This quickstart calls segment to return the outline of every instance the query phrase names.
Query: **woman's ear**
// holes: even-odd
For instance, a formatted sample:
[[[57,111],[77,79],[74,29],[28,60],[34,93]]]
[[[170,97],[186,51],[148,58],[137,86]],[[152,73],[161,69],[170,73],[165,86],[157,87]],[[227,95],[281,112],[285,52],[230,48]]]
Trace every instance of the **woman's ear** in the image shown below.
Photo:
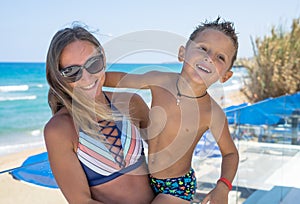
[[[178,60],[179,62],[183,62],[184,60],[185,51],[185,47],[184,46],[180,46],[178,54]]]
[[[223,83],[227,81],[229,79],[230,79],[233,74],[233,72],[231,71],[227,71],[224,76],[220,78],[220,82]]]

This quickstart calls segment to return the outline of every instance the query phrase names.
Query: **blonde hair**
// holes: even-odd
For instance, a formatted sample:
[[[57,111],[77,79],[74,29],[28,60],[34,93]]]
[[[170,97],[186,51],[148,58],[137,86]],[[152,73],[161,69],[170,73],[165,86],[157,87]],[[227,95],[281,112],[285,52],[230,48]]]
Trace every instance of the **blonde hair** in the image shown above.
[[[81,93],[77,93],[76,90],[72,89],[66,81],[61,75],[59,71],[61,54],[64,48],[71,43],[78,40],[87,41],[94,45],[97,50],[101,51],[102,49],[101,45],[97,39],[86,29],[78,24],[70,28],[65,28],[57,32],[52,39],[48,50],[46,62],[46,77],[50,88],[48,94],[48,102],[53,114],[57,113],[62,107],[65,107],[73,118],[75,126],[81,129],[88,134],[97,138],[99,129],[97,120],[101,119],[108,120],[116,120],[120,119],[120,114],[116,113],[113,114],[113,111],[104,104],[95,102],[95,101]]]

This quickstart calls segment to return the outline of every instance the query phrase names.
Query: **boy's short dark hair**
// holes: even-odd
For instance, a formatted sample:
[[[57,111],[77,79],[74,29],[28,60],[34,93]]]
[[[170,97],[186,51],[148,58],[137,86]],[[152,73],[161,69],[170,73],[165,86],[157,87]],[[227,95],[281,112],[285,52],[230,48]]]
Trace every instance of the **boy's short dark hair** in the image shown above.
[[[220,22],[221,17],[218,17],[215,21],[209,22],[207,21],[197,26],[191,35],[190,36],[187,45],[196,38],[197,34],[200,33],[206,29],[213,29],[219,31],[223,33],[231,39],[236,50],[232,60],[231,66],[232,66],[237,57],[238,45],[238,40],[237,35],[235,31],[234,24],[231,22],[223,20],[224,21]]]

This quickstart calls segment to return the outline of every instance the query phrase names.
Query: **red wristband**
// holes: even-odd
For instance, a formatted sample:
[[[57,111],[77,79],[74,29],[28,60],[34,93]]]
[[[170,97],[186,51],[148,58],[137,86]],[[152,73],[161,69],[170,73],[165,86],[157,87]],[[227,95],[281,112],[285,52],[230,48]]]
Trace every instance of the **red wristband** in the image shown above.
[[[221,177],[217,182],[221,181],[222,182],[227,185],[228,189],[231,190],[232,190],[232,186],[231,182],[227,179],[223,177]]]

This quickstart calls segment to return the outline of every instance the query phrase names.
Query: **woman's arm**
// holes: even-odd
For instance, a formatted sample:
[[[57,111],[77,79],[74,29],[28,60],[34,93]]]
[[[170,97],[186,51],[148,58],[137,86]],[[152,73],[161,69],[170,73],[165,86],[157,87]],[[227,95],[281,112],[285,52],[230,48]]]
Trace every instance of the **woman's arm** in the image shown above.
[[[130,106],[131,114],[130,114],[132,118],[137,118],[139,123],[140,133],[145,142],[147,142],[148,144],[147,130],[149,123],[149,108],[145,102],[142,98],[142,97],[137,94],[134,94],[131,101]]]
[[[143,129],[147,128],[149,120],[149,108],[145,102],[140,95],[136,94],[133,94],[130,105],[130,114],[132,118],[135,118],[139,120],[139,126],[142,130]]]
[[[51,119],[46,125],[44,131],[44,135],[50,163],[51,168],[57,183],[62,192],[69,203],[101,203],[96,201],[91,198],[91,194],[87,180],[76,154],[75,149],[77,145],[77,134],[71,118],[68,114],[58,114]]]

